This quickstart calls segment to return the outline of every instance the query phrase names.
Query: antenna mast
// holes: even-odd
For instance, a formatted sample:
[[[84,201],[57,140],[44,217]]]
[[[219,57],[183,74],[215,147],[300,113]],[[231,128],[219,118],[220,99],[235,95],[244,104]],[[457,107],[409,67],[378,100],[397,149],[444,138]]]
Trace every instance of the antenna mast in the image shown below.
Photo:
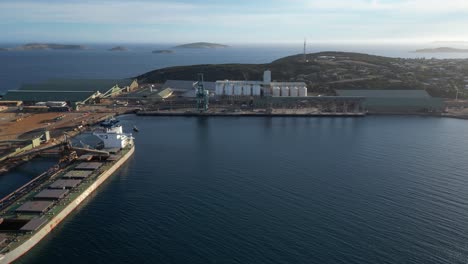
[[[304,42],[303,55],[303,61],[306,62],[307,61],[306,58],[306,48],[307,42],[306,38],[304,38]]]

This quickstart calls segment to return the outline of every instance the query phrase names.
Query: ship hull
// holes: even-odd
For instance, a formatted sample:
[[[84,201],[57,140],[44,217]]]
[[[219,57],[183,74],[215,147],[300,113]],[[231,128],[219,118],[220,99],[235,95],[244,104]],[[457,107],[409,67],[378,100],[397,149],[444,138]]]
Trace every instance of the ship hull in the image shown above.
[[[116,171],[133,155],[135,146],[132,146],[132,148],[108,170],[102,173],[94,183],[92,184],[77,197],[67,206],[47,223],[30,238],[19,246],[13,250],[7,253],[0,257],[0,263],[10,263],[22,256],[38,243],[50,232],[64,219],[93,192]]]

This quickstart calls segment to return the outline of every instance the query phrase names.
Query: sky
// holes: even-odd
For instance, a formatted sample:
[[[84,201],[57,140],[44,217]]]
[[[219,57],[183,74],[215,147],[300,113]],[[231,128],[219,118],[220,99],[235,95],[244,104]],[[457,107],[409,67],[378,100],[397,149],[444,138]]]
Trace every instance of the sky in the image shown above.
[[[215,42],[228,44],[237,43],[292,43],[307,38],[310,42],[325,43],[404,43],[446,41],[468,41],[468,0],[205,0],[81,0],[0,0],[0,42],[16,42],[107,43],[183,43],[201,41]]]

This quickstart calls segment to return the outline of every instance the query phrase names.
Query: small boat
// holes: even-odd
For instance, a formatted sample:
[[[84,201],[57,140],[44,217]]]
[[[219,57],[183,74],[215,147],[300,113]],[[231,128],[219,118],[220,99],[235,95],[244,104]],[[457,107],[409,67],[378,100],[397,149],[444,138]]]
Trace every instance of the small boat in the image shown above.
[[[135,126],[133,126],[133,131],[135,132],[139,132],[139,129]]]

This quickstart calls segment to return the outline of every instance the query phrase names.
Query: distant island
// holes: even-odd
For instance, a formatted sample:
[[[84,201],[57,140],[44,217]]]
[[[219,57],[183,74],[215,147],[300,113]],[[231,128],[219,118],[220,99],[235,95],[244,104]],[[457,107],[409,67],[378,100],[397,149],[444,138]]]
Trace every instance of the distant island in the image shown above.
[[[152,52],[152,53],[157,54],[171,54],[176,52],[172,50],[155,50],[153,51]]]
[[[468,41],[435,41],[431,43],[436,44],[441,44],[448,45],[446,44],[454,45],[458,44],[467,45],[468,43]]]
[[[21,45],[16,47],[10,48],[6,48],[7,51],[20,51],[39,50],[82,50],[87,49],[87,47],[82,45],[59,44],[42,43],[27,43],[29,44]]]
[[[128,48],[123,46],[118,46],[114,47],[108,50],[111,51],[128,51]]]
[[[413,52],[417,53],[468,53],[468,49],[460,49],[448,47],[440,47],[438,48],[432,48],[420,49]]]
[[[227,48],[230,46],[221,44],[204,42],[195,42],[197,43],[192,43],[175,46],[174,48],[192,48],[201,49],[218,48]]]
[[[4,48],[0,48],[0,51],[8,51],[8,49]]]

